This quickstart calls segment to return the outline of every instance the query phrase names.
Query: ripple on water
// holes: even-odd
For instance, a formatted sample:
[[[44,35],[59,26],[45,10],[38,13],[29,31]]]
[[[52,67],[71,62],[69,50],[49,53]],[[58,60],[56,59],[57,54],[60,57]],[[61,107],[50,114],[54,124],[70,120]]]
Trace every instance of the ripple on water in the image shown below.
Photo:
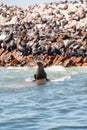
[[[63,68],[63,72],[61,67],[61,71],[57,70],[60,68],[56,67],[53,71],[52,68],[46,68],[47,74],[48,72],[48,77],[50,77],[51,81],[45,84],[41,85],[35,85],[31,86],[21,85],[21,82],[26,82],[32,80],[33,74],[35,70],[35,68],[29,69],[31,68],[23,69],[13,69],[11,68],[5,71],[4,71],[0,69],[0,73],[3,77],[0,77],[0,129],[3,130],[16,130],[14,129],[22,130],[20,129],[29,130],[82,130],[86,130],[87,128],[87,98],[87,68],[66,68],[68,69]],[[12,88],[13,84],[17,87],[16,88]],[[18,89],[19,85],[17,84],[20,83],[20,88]]]

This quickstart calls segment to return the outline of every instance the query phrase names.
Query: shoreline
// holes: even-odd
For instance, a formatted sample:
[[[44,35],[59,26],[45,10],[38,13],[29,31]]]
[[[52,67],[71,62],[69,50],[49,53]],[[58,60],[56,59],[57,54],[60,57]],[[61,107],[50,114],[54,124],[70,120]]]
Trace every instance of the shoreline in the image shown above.
[[[29,6],[28,8],[24,10],[16,6],[11,6],[9,7],[5,5],[0,5],[0,12],[1,10],[0,19],[1,19],[0,24],[0,66],[35,66],[35,61],[40,61],[42,62],[44,67],[55,65],[60,65],[65,67],[78,66],[87,66],[87,3],[85,2],[54,2],[53,3],[47,4],[45,3],[41,5]]]

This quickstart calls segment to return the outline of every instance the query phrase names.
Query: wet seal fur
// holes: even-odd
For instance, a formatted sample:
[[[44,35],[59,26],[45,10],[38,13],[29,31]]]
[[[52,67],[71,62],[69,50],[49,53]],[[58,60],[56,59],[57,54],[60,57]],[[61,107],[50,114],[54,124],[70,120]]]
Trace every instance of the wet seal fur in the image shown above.
[[[37,67],[36,74],[34,74],[34,78],[33,82],[37,84],[40,84],[44,82],[49,81],[48,77],[47,79],[47,74],[44,69],[43,64],[41,62],[37,62]]]

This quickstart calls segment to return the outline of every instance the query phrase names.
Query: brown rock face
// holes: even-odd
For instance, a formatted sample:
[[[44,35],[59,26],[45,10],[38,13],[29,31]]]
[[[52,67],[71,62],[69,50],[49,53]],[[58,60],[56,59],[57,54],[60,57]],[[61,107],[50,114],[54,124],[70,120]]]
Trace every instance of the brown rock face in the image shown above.
[[[13,66],[17,66],[19,63],[20,62],[16,59],[15,59],[8,65]]]

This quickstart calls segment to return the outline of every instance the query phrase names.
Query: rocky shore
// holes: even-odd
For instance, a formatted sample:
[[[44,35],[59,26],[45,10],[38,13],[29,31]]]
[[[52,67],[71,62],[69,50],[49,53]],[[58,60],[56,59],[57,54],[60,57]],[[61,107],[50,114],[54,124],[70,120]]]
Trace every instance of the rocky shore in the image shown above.
[[[41,5],[38,5],[30,6],[26,9],[25,10],[15,6],[8,7],[8,6],[1,4],[0,7],[0,66],[34,66],[36,60],[37,61],[42,61],[44,67],[54,65],[61,65],[66,67],[75,66],[87,66],[87,5],[86,1],[82,1],[80,2],[54,2],[49,4],[45,3]]]

